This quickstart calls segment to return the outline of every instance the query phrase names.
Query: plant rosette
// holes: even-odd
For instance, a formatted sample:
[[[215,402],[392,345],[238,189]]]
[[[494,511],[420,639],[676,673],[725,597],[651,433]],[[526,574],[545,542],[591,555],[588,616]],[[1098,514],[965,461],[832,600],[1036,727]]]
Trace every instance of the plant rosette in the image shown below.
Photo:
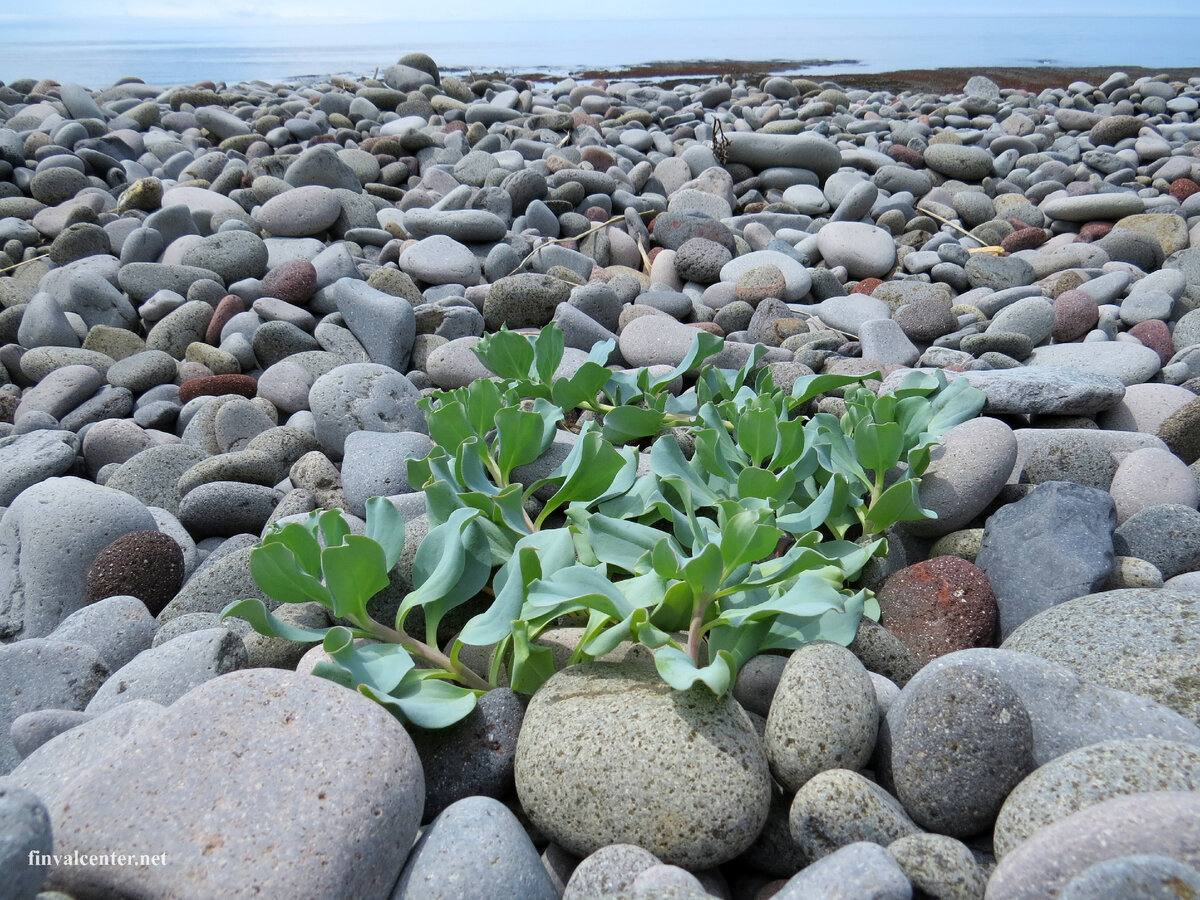
[[[352,535],[339,512],[314,513],[304,522],[273,529],[251,555],[251,572],[266,595],[280,602],[318,601],[341,623],[329,629],[303,629],[280,622],[256,599],[231,604],[224,613],[245,617],[260,633],[323,645],[327,658],[313,671],[380,701],[403,720],[424,727],[445,727],[471,711],[478,693],[503,683],[530,695],[555,673],[554,654],[536,641],[540,632],[566,619],[586,624],[568,664],[594,660],[629,640],[649,649],[661,680],[681,692],[702,683],[718,698],[730,693],[741,666],[760,652],[787,652],[816,639],[849,644],[862,616],[879,617],[874,596],[852,586],[871,557],[887,552],[881,533],[895,522],[932,517],[919,503],[919,480],[941,433],[979,413],[985,396],[963,380],[913,371],[894,394],[876,397],[859,376],[815,375],[797,379],[790,391],[777,390],[757,348],[738,371],[702,365],[724,342],[701,331],[679,367],[654,377],[646,369],[618,373],[604,367],[613,343],[599,344],[571,378],[553,378],[563,355],[562,333],[550,325],[533,338],[503,330],[481,340],[475,353],[496,376],[421,401],[435,447],[425,459],[408,461],[409,482],[424,490],[430,530],[415,552],[412,584],[392,624],[377,623],[366,614],[366,601],[385,586],[404,546],[404,521],[385,497],[369,500],[365,535]],[[436,630],[448,612],[482,594],[490,604],[441,649]],[[525,485],[515,473],[542,459],[556,441],[570,448],[547,474]],[[802,415],[810,400],[832,389],[844,389],[846,413]],[[467,645],[492,652],[489,672],[477,674],[459,660]],[[425,634],[408,635],[405,620],[419,606],[424,612]],[[668,387],[684,374],[695,381],[677,396]],[[682,427],[691,440],[687,453],[676,436]]]

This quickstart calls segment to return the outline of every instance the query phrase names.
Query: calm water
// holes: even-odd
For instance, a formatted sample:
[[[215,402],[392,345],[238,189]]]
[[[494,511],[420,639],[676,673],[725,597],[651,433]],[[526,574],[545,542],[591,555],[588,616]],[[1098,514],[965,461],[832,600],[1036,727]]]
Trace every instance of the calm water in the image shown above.
[[[410,50],[425,50],[446,70],[541,72],[554,76],[587,68],[610,68],[647,62],[682,60],[777,60],[797,64],[786,68],[815,73],[872,72],[909,68],[1030,66],[1137,65],[1152,67],[1200,67],[1200,17],[1121,18],[1071,17],[797,18],[574,22],[429,22],[346,25],[243,22],[236,27],[153,22],[128,18],[54,25],[5,25],[0,28],[0,79],[51,77],[99,88],[129,74],[157,84],[189,83],[201,80],[278,80],[325,73],[369,74]],[[812,61],[842,60],[822,67]]]

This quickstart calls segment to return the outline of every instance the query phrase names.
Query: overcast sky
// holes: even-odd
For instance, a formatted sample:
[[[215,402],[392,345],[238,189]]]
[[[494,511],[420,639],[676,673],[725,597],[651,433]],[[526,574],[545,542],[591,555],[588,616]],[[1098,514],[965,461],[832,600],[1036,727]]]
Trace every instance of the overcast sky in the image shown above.
[[[644,0],[608,0],[600,6],[566,4],[558,0],[525,0],[516,7],[498,4],[493,0],[444,0],[400,10],[393,4],[359,15],[342,10],[331,13],[329,0],[110,0],[102,5],[94,0],[39,0],[18,11],[0,10],[0,21],[46,22],[60,16],[106,18],[130,16],[201,20],[213,25],[235,25],[236,21],[218,21],[225,17],[342,22],[511,18],[504,11],[519,9],[521,16],[563,19],[614,18],[667,19],[679,16],[697,17],[734,16],[816,16],[895,15],[903,10],[892,0],[862,0],[845,4],[831,4],[824,0],[693,0],[661,0],[649,7]],[[1004,5],[964,4],[959,0],[924,0],[919,5],[921,14],[1012,16],[1024,14],[1057,15],[1197,15],[1197,0],[1145,0],[1132,9],[1127,0],[1092,0],[1078,3],[1071,0],[1008,0]],[[914,12],[911,6],[903,9],[906,14]]]

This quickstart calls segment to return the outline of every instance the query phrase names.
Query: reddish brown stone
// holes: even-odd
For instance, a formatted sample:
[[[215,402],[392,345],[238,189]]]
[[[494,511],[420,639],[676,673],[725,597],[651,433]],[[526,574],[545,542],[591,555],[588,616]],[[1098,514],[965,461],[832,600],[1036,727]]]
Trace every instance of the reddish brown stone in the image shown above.
[[[942,556],[910,566],[892,575],[876,595],[881,609],[880,623],[899,639],[922,665],[940,656],[959,650],[993,645],[998,617],[996,597],[984,572],[973,564],[957,557]]]
[[[216,347],[220,344],[220,332],[233,316],[246,310],[247,306],[239,296],[231,294],[225,296],[218,302],[205,333],[205,342]]]
[[[653,263],[657,256],[661,253],[664,248],[662,247],[653,247],[648,251],[647,255],[651,263]]]
[[[860,281],[851,291],[852,294],[872,294],[875,289],[884,283],[879,278],[867,278]]]
[[[1023,227],[1005,237],[1000,244],[1007,253],[1014,253],[1020,250],[1038,248],[1048,240],[1048,234],[1044,229],[1032,227]]]
[[[1129,334],[1137,338],[1142,344],[1157,352],[1164,367],[1175,353],[1174,341],[1168,327],[1162,320],[1152,319],[1137,324],[1129,329]]]
[[[257,393],[257,380],[251,376],[238,374],[224,374],[189,379],[180,384],[179,397],[181,402],[186,403],[198,396],[219,396],[229,394],[237,394],[247,398],[254,398]]]
[[[584,216],[590,221],[598,223],[607,221],[610,217],[609,213],[601,207],[593,206],[585,209]]]
[[[1176,199],[1181,202],[1185,200],[1190,196],[1200,190],[1200,184],[1190,178],[1181,178],[1171,183],[1169,190],[1169,194]]]
[[[277,298],[296,305],[304,305],[313,296],[317,287],[317,273],[312,263],[303,259],[293,259],[280,264],[268,272],[262,280],[262,286],[265,296]]]
[[[715,322],[701,321],[703,322],[687,323],[694,328],[706,331],[719,337],[725,337],[725,332]]]
[[[337,139],[333,134],[323,133],[310,138],[308,142],[310,146],[312,145],[326,143],[337,143]]]
[[[1114,228],[1114,223],[1103,221],[1095,221],[1086,223],[1081,227],[1076,240],[1079,242],[1092,242],[1100,239],[1107,235]]]
[[[1091,296],[1080,290],[1065,290],[1053,300],[1054,321],[1052,331],[1052,337],[1055,341],[1062,342],[1072,341],[1082,337],[1097,325],[1099,314],[1097,303]]]
[[[616,164],[616,158],[613,153],[601,147],[595,145],[591,145],[582,149],[580,153],[582,161],[590,164],[597,170],[602,172]]]
[[[922,168],[924,164],[922,155],[917,151],[912,149],[905,145],[901,144],[893,144],[887,149],[887,154],[894,160],[899,163],[906,164],[915,168]]]
[[[184,576],[184,563],[182,551],[177,542],[168,535],[157,531],[137,531],[128,533],[118,538],[98,553],[87,574],[85,585],[85,598],[90,603],[112,596],[128,595],[136,597],[144,603],[152,615],[156,615],[171,601],[182,585]]]

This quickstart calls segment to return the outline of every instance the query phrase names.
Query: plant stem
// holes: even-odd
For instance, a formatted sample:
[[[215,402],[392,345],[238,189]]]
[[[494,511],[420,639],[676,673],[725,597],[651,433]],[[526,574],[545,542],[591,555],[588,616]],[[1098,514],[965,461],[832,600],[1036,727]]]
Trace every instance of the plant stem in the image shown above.
[[[452,674],[466,686],[473,689],[487,691],[492,686],[472,670],[461,663],[453,660],[441,651],[407,634],[387,627],[373,620],[369,620],[368,631],[381,640],[391,643],[399,644],[411,653]]]
[[[705,612],[712,601],[711,598],[702,598],[694,607],[692,616],[689,626],[686,652],[698,668],[700,664],[699,654],[701,641],[703,633],[703,621]]]

